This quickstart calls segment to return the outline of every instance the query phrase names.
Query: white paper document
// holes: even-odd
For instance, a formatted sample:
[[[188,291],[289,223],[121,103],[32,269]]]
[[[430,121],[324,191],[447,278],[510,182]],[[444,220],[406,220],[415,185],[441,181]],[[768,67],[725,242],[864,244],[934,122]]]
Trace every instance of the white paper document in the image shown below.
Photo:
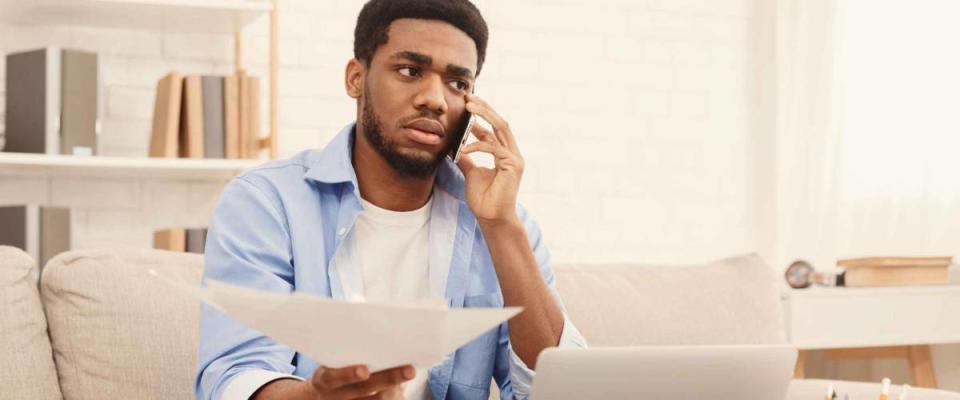
[[[373,372],[410,363],[420,369],[434,366],[458,348],[522,311],[520,307],[498,308],[449,308],[444,305],[402,305],[336,301],[322,297],[300,293],[284,294],[259,291],[208,279],[204,289],[150,269],[151,274],[266,335],[325,366],[335,368],[365,363]]]

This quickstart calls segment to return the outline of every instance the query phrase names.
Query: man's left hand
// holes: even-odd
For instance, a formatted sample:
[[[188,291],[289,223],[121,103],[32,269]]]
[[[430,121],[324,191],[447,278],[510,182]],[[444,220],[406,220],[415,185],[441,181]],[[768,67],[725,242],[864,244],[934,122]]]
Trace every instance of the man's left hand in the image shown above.
[[[490,123],[492,131],[475,123],[470,132],[479,140],[466,146],[458,163],[466,178],[466,196],[468,205],[480,222],[485,224],[496,225],[503,223],[519,223],[516,208],[518,191],[524,168],[524,161],[517,146],[515,138],[506,121],[483,100],[472,94],[467,96],[466,109]],[[495,165],[493,169],[476,166],[467,155],[476,151],[493,155]]]

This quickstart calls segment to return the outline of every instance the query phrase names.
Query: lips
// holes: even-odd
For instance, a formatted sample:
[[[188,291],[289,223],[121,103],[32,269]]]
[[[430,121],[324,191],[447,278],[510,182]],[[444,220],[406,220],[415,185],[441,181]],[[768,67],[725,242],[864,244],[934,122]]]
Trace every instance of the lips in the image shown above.
[[[442,137],[444,136],[444,129],[441,123],[435,120],[423,119],[418,119],[406,125],[407,128],[415,129],[424,132],[436,135]]]
[[[445,135],[444,129],[442,124],[435,120],[425,119],[417,119],[403,126],[407,129],[408,135],[411,139],[417,142],[428,145],[435,145],[441,143],[442,139]]]

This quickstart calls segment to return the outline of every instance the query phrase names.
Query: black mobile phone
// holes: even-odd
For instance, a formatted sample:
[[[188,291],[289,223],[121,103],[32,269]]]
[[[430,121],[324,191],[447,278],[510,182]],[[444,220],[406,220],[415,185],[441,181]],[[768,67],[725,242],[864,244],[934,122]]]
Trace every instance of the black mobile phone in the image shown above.
[[[457,144],[453,147],[448,155],[455,163],[459,161],[462,151],[468,140],[470,135],[470,131],[475,121],[475,114],[465,111],[462,117],[457,130],[457,134],[454,138]]]

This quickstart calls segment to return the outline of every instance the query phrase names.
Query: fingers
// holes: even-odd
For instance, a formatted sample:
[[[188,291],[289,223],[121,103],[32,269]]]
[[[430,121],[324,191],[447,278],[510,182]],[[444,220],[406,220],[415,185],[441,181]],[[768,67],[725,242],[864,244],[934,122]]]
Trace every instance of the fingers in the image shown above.
[[[477,152],[489,153],[498,159],[511,157],[511,154],[501,145],[485,141],[479,141],[470,144],[464,147],[461,154],[465,155]]]
[[[311,378],[311,382],[313,386],[320,390],[332,390],[367,380],[371,376],[366,366],[359,365],[342,368],[328,368],[322,367],[314,372]]]
[[[465,175],[469,174],[476,166],[474,162],[468,157],[462,154],[457,164]]]
[[[471,129],[471,133],[480,141],[493,142],[500,144],[502,144],[492,131],[478,124],[474,124]]]
[[[378,372],[370,376],[367,380],[342,387],[335,392],[340,395],[348,399],[359,398],[373,395],[409,380],[413,379],[416,373],[412,366],[408,365],[407,366],[399,367]]]
[[[475,95],[470,94],[466,96],[468,101],[466,105],[467,110],[482,117],[491,124],[494,133],[501,143],[515,151],[517,150],[515,141],[512,133],[506,121],[482,99]]]

